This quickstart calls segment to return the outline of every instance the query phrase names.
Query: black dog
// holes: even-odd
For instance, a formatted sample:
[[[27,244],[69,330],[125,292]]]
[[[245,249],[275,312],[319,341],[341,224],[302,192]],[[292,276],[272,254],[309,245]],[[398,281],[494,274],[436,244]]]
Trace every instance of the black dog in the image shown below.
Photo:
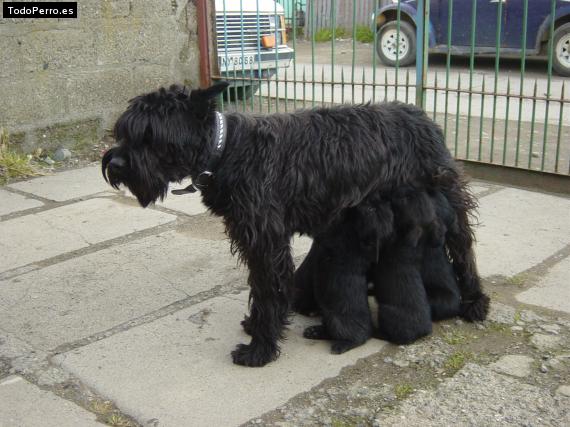
[[[308,305],[310,311],[317,309],[322,313],[322,325],[313,326],[305,329],[304,336],[311,339],[329,339],[333,341],[331,348],[332,353],[339,354],[365,343],[372,335],[372,321],[368,301],[368,285],[367,274],[372,264],[377,262],[379,249],[383,243],[393,232],[393,217],[389,202],[369,201],[355,208],[349,208],[339,223],[329,228],[326,232],[316,237],[309,253],[295,275],[296,302],[295,306],[306,310]]]
[[[481,290],[474,259],[469,214],[475,203],[468,193],[461,173],[445,146],[441,130],[418,108],[400,103],[348,106],[258,117],[235,113],[221,114],[216,112],[214,100],[226,89],[227,82],[206,89],[190,91],[180,85],[136,97],[117,121],[114,131],[119,145],[109,150],[102,159],[103,174],[112,186],[126,185],[144,207],[167,194],[169,183],[190,177],[201,192],[203,201],[213,213],[222,217],[232,244],[232,248],[249,267],[251,344],[240,344],[232,354],[235,364],[261,366],[275,359],[279,353],[278,343],[288,322],[294,269],[290,251],[290,238],[295,231],[314,236],[330,227],[345,209],[359,205],[371,194],[392,189],[409,182],[423,182],[440,188],[457,214],[458,232],[448,234],[446,242],[461,289],[464,311],[469,312],[472,319],[482,319],[486,315],[488,300]]]
[[[446,198],[439,191],[432,191],[428,193],[435,208],[436,219],[425,229],[425,240],[423,246],[423,252],[421,268],[421,274],[431,311],[431,320],[441,320],[451,318],[462,314],[460,310],[460,292],[451,263],[447,255],[445,245],[445,238],[449,229],[453,233],[457,232],[457,219]]]
[[[392,207],[395,220],[395,232],[389,242],[383,246],[373,273],[374,290],[378,306],[378,328],[374,336],[399,344],[408,344],[423,336],[430,334],[432,330],[431,314],[425,287],[422,277],[422,269],[426,231],[437,218],[434,206],[426,192],[408,187],[404,187],[395,192],[392,202]]]

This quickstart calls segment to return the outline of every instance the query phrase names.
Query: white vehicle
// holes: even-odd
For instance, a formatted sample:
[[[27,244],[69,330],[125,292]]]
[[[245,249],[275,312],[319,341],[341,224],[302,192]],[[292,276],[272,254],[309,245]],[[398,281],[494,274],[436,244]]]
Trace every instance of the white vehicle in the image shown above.
[[[290,64],[294,51],[286,45],[287,40],[283,6],[271,0],[215,0],[217,49],[218,63],[220,75],[228,77],[228,81],[244,92],[237,96],[249,97],[253,94],[259,85],[258,78],[266,79],[274,75],[278,68],[286,68]]]

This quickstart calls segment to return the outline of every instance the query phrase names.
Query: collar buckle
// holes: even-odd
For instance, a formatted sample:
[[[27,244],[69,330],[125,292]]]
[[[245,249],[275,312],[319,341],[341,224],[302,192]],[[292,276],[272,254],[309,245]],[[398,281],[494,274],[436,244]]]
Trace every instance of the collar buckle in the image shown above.
[[[199,174],[195,180],[188,186],[184,189],[180,190],[173,190],[172,194],[180,195],[184,194],[193,193],[197,191],[204,191],[212,181],[214,176],[213,172],[221,159],[223,151],[225,147],[225,142],[227,135],[227,126],[225,118],[223,114],[217,111],[216,112],[216,126],[213,143],[213,150],[207,165],[207,169]]]

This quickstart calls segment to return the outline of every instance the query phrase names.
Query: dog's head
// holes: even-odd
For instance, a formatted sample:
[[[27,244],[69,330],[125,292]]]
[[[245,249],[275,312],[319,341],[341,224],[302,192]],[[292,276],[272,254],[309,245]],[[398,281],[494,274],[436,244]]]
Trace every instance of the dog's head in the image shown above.
[[[228,83],[220,82],[206,89],[188,90],[185,86],[174,85],[167,89],[163,88],[147,94],[139,96],[129,101],[129,106],[116,122],[114,129],[114,136],[118,144],[106,152],[102,160],[102,172],[106,181],[115,188],[124,185],[136,196],[140,204],[144,207],[158,199],[163,199],[167,192],[169,183],[178,181],[197,173],[199,156],[206,152],[215,128],[215,98],[227,88]]]

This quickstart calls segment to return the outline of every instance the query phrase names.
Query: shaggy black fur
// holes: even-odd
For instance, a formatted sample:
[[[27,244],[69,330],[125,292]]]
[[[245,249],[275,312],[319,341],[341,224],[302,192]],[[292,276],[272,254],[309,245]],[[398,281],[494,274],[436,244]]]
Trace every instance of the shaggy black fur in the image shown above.
[[[279,353],[278,341],[282,338],[289,315],[294,268],[290,252],[290,238],[295,231],[314,236],[330,227],[345,209],[359,205],[371,194],[391,191],[406,183],[428,183],[439,188],[449,201],[458,218],[457,233],[448,232],[446,241],[463,297],[462,309],[469,319],[485,318],[487,298],[482,294],[472,247],[472,232],[468,219],[470,211],[475,205],[467,191],[462,175],[445,146],[441,130],[419,108],[399,103],[375,105],[343,106],[264,116],[253,116],[236,113],[227,113],[227,140],[224,152],[210,185],[202,190],[202,200],[213,213],[223,218],[233,249],[249,267],[251,338],[250,345],[240,344],[232,354],[235,363],[250,366],[261,366],[275,359]],[[115,125],[115,136],[119,145],[109,150],[102,159],[103,174],[112,186],[126,185],[144,207],[166,195],[169,183],[190,176],[195,180],[205,168],[213,151],[216,120],[214,99],[228,86],[224,82],[206,89],[190,91],[184,87],[174,86],[134,98]]]
[[[303,297],[302,293],[313,290],[313,294],[308,296],[308,300],[301,300],[297,307],[306,308],[307,303],[313,301],[322,314],[322,324],[305,329],[304,336],[311,339],[327,339],[332,340],[331,352],[336,354],[340,354],[365,343],[370,338],[372,331],[372,323],[368,300],[368,285],[367,274],[372,264],[377,262],[379,249],[383,243],[393,233],[393,217],[389,202],[380,201],[371,203],[370,199],[356,208],[348,209],[339,223],[329,228],[326,233],[316,236],[310,252],[295,275],[295,287],[301,294],[296,296],[296,301]]]
[[[426,229],[426,235],[423,247],[423,254],[421,268],[421,275],[428,298],[432,320],[442,320],[460,315],[460,293],[450,260],[448,259],[445,247],[445,240],[447,231],[457,232],[457,218],[446,198],[438,191],[431,191],[429,197],[435,208],[436,218]]]
[[[422,267],[427,228],[432,226],[436,219],[435,208],[426,192],[404,186],[393,193],[392,206],[395,221],[395,231],[390,242],[384,245],[380,253],[379,261],[374,268],[373,278],[375,294],[378,305],[378,328],[374,336],[399,344],[407,344],[431,333],[432,329],[430,306],[422,278]]]

